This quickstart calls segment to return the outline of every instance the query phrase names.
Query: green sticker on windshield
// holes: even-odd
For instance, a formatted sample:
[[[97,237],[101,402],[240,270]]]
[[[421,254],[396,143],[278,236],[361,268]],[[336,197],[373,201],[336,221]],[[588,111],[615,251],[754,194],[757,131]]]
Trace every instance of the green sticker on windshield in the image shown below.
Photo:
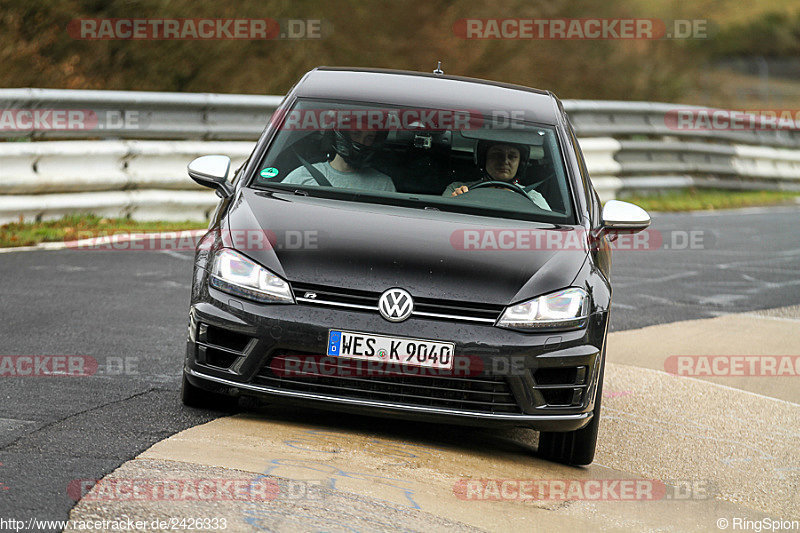
[[[260,175],[265,178],[271,178],[277,176],[279,172],[277,168],[271,167],[263,169],[260,173]]]

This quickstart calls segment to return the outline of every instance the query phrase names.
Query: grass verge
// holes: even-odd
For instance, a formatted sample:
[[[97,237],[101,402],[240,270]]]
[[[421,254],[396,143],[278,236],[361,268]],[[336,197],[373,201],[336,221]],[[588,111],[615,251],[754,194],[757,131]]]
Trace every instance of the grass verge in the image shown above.
[[[92,215],[67,215],[58,220],[29,223],[11,223],[0,226],[0,247],[11,247],[30,246],[45,242],[68,241],[121,233],[139,233],[203,229],[207,227],[207,223],[186,221],[187,222],[169,222],[161,221],[145,222],[122,218],[104,218]]]
[[[736,191],[713,189],[686,189],[688,190],[672,191],[657,195],[631,196],[621,197],[620,200],[631,202],[649,211],[663,211],[672,212],[706,210],[727,209],[757,206],[765,206],[792,203],[800,196],[800,192],[772,191]]]

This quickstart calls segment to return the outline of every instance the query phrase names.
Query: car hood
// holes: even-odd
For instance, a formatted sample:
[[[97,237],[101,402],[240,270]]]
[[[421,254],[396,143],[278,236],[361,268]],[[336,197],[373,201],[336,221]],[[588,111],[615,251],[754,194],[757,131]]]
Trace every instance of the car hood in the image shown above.
[[[226,224],[234,247],[290,282],[380,292],[392,287],[402,287],[416,297],[506,305],[568,286],[575,278],[588,253],[582,227],[536,223],[446,212],[312,197],[280,192],[267,192],[243,188],[233,200]],[[516,234],[529,232],[544,233],[541,243],[547,243],[547,235],[559,236],[548,246],[537,245],[523,249],[507,246],[512,242],[507,236],[503,247],[493,245],[500,231],[510,230]],[[256,236],[262,232],[269,237],[271,245],[265,245]],[[565,249],[554,242],[572,243]]]

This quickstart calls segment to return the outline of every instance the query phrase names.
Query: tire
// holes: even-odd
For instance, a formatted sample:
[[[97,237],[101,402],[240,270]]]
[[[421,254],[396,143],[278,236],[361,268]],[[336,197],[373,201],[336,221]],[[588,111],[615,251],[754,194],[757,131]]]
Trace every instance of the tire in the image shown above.
[[[184,374],[182,379],[181,394],[181,400],[184,405],[189,407],[225,411],[229,411],[235,409],[238,405],[238,398],[209,391],[203,389],[192,385]]]
[[[540,457],[552,461],[569,465],[588,465],[592,463],[595,453],[599,426],[605,362],[605,352],[602,360],[592,420],[587,426],[578,430],[569,432],[540,432],[539,443],[537,453]]]

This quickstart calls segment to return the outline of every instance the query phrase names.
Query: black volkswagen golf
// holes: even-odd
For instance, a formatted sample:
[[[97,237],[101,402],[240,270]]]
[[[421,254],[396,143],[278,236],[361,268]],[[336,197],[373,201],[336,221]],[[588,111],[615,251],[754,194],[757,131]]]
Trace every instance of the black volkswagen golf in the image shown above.
[[[189,175],[199,183],[216,189],[221,201],[196,253],[182,396],[185,405],[215,407],[244,394],[345,412],[484,426],[522,426],[540,431],[539,455],[568,464],[591,464],[597,439],[611,291],[609,242],[619,233],[646,229],[650,217],[637,206],[613,200],[601,208],[570,122],[559,100],[550,92],[475,79],[403,71],[316,68],[299,81],[276,110],[246,163],[229,179],[230,159],[217,155],[200,157],[189,165]]]

